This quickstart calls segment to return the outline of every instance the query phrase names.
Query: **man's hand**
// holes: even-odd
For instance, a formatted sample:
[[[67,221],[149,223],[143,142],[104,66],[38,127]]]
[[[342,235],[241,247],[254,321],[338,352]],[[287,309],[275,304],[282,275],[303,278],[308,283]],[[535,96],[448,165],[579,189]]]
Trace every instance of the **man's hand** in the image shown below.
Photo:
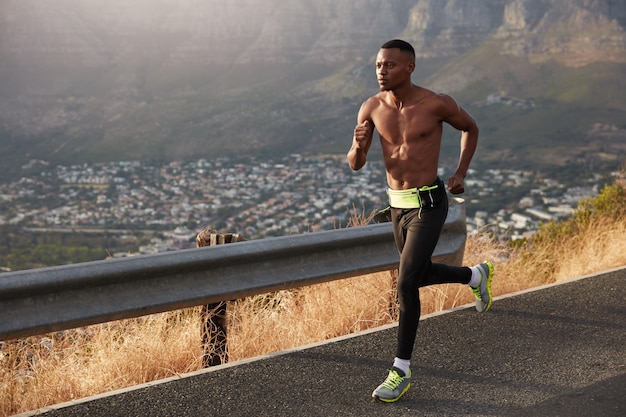
[[[448,184],[448,190],[453,194],[459,194],[464,192],[464,179],[461,175],[457,174],[453,174],[449,179]]]
[[[362,123],[358,123],[354,129],[352,145],[347,155],[348,163],[353,170],[359,170],[365,165],[368,151],[371,144],[374,127],[372,121],[366,118]]]
[[[371,139],[373,130],[368,120],[365,120],[362,124],[357,124],[354,130],[354,136],[353,136],[356,149],[366,149],[370,139]]]

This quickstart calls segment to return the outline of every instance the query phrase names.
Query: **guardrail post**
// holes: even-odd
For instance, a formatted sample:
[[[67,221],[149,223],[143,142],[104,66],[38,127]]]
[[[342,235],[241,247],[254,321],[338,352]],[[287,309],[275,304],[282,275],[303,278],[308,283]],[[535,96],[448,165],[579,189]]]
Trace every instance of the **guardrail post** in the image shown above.
[[[203,367],[208,367],[217,365],[228,362],[227,327],[227,321],[226,317],[227,309],[227,304],[224,300],[220,302],[203,305],[201,309],[201,333],[203,352]],[[212,246],[245,240],[242,236],[236,233],[223,234],[219,234],[215,231],[210,229],[205,229],[198,234],[196,238],[197,247],[201,247]]]

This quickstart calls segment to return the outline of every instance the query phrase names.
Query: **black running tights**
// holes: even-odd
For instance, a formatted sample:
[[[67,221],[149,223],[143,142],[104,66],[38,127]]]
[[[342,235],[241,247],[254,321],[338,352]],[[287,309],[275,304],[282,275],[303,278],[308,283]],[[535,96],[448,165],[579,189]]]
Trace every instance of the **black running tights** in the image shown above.
[[[445,196],[433,207],[426,207],[421,209],[392,209],[392,218],[395,242],[400,254],[399,271],[397,289],[398,293],[399,309],[398,343],[396,357],[403,359],[411,359],[420,316],[420,307],[419,288],[430,285],[448,283],[455,283],[468,284],[471,277],[471,270],[466,267],[451,266],[439,263],[433,263],[431,259],[447,215],[448,207],[448,201]]]

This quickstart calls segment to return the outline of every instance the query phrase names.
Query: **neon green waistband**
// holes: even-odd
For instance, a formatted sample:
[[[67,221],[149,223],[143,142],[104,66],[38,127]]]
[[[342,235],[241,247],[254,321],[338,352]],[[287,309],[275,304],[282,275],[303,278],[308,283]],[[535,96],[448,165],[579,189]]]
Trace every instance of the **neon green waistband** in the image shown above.
[[[389,203],[391,207],[403,209],[422,208],[422,199],[419,193],[427,193],[438,188],[438,184],[429,186],[426,186],[418,188],[414,188],[403,190],[398,190],[388,189],[387,192],[389,199]],[[431,204],[433,200],[431,196],[429,199]]]

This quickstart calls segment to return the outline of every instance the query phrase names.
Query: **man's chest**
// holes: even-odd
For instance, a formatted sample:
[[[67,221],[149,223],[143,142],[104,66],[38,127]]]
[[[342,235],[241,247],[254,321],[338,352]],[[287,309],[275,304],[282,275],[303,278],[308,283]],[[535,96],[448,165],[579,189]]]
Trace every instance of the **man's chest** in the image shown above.
[[[430,113],[413,108],[407,109],[381,109],[373,114],[372,118],[378,132],[383,140],[390,142],[395,143],[400,143],[427,140],[441,132],[441,122]]]

